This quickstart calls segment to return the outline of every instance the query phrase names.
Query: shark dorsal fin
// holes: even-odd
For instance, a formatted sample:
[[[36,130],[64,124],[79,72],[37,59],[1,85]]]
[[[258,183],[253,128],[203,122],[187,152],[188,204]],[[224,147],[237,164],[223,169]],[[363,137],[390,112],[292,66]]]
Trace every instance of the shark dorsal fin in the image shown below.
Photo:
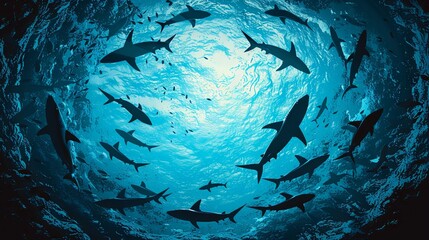
[[[352,121],[348,123],[348,124],[353,126],[357,128],[359,128],[359,127],[361,123],[361,121]]]
[[[131,31],[128,35],[126,41],[124,45],[124,47],[128,47],[132,45],[133,44],[132,41],[133,30],[131,30]]]
[[[307,162],[307,159],[301,156],[297,155],[295,155],[295,156],[299,162],[300,163],[300,167],[301,166]]]
[[[278,121],[280,122],[276,122],[268,124],[261,128],[266,129],[274,129],[278,131],[280,131],[281,127],[283,123],[283,121]]]
[[[195,211],[202,211],[200,209],[201,199],[199,200],[192,205],[191,209]]]
[[[294,55],[296,55],[296,50],[293,42],[291,42],[291,48],[290,53]]]
[[[146,185],[143,180],[140,185],[142,187],[146,187]]]
[[[142,107],[140,103],[139,102],[138,107],[141,111],[142,109]]]
[[[136,130],[132,130],[128,132],[128,134],[133,135],[133,134],[135,131]]]
[[[186,5],[186,7],[187,7],[189,11],[195,11],[195,9],[193,9],[190,5]]]
[[[125,198],[125,193],[126,189],[125,188],[123,189],[117,194],[117,198]]]
[[[65,132],[65,140],[67,141],[71,141],[69,140],[74,141],[80,143],[80,141],[77,137],[67,130]]]
[[[156,42],[161,42],[161,39],[160,39]]]
[[[282,196],[286,198],[286,200],[287,200],[293,197],[293,195],[283,192],[284,193],[281,193]]]
[[[279,8],[277,4],[275,4],[274,7],[275,10],[279,10]]]
[[[120,148],[119,147],[119,142],[116,143],[112,146],[116,149]]]
[[[211,179],[208,184],[209,186],[212,182],[212,181]]]

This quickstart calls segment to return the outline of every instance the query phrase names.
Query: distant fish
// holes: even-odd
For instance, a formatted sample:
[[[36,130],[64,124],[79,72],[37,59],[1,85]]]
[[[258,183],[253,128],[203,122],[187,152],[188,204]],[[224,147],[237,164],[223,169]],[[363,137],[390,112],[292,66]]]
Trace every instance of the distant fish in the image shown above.
[[[210,98],[206,98],[206,100],[211,101],[213,100]]]
[[[349,174],[336,174],[332,172],[328,173],[330,174],[330,178],[322,184],[324,185],[328,185],[333,184],[337,185],[338,182],[344,177],[348,175]]]
[[[324,110],[328,110],[327,105],[327,97],[325,97],[321,105],[317,106],[319,109],[318,113],[315,119],[313,120],[311,121],[314,121],[317,125],[317,121],[320,116],[321,116],[324,111]]]
[[[80,162],[86,164],[88,163],[84,160],[84,158],[77,156],[76,159]]]
[[[147,18],[149,22],[151,22],[151,18],[148,16]]]

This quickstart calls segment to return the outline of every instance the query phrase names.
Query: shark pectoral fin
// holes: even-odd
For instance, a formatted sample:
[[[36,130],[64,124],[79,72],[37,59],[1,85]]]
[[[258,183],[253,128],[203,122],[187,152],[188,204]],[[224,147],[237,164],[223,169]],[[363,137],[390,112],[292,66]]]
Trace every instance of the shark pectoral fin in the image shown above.
[[[373,125],[369,130],[369,132],[371,135],[372,137],[373,135],[374,129]]]
[[[190,5],[186,5],[186,6],[188,9],[188,11],[195,11],[195,9],[193,9]]]
[[[296,137],[303,143],[305,144],[303,145],[307,145],[307,142],[303,133],[301,129],[299,128],[298,127],[295,137]]]
[[[211,192],[211,189],[210,188],[206,189],[210,192]]]
[[[77,137],[67,130],[66,129],[65,136],[66,141],[71,141],[69,140],[74,141],[80,143],[80,141]]]
[[[342,39],[338,39],[340,43],[343,42],[344,42],[346,41]]]
[[[110,160],[112,160],[112,156],[113,157],[111,153],[109,153]]]
[[[313,174],[313,170],[309,171],[309,180],[311,178]]]
[[[276,122],[268,124],[262,127],[262,129],[276,129],[274,130],[278,131],[280,130],[283,123],[283,121],[278,121],[280,122]]]
[[[283,61],[282,64],[276,71],[280,71],[284,69],[285,69],[285,68],[290,66],[291,65],[284,62],[286,61]]]
[[[49,130],[48,126],[45,126],[45,127],[38,131],[37,135],[39,136],[42,135],[49,134]]]
[[[281,20],[284,25],[285,23],[285,18],[281,17],[280,16],[280,20]]]
[[[140,70],[137,65],[136,63],[136,59],[134,58],[130,58],[132,57],[126,59],[126,60],[129,65],[135,69],[135,70],[140,71]]]
[[[138,119],[133,115],[129,122],[130,123]]]
[[[118,208],[117,210],[122,214],[125,216],[126,215],[123,208]]]
[[[296,206],[301,209],[302,212],[305,212],[305,208],[303,204]]]
[[[334,48],[334,43],[331,43],[328,49],[329,51],[333,46]]]
[[[196,221],[190,221],[193,226],[199,229],[199,226],[198,226]]]
[[[194,19],[190,19],[189,22],[191,23],[192,27],[195,27],[196,23],[196,20]]]

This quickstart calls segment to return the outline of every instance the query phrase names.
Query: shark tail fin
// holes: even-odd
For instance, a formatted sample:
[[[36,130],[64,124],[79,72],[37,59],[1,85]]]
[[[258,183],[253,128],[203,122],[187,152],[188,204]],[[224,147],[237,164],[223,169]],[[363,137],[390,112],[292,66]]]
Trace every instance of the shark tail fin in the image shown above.
[[[64,179],[70,180],[73,184],[75,184],[78,189],[80,190],[79,182],[78,181],[75,175],[71,173],[66,174],[63,178]]]
[[[317,119],[313,119],[315,120],[312,120],[312,122],[316,122],[314,123],[318,124]]]
[[[228,217],[231,222],[236,223],[235,218],[234,220],[235,215],[246,205],[244,205],[240,207],[228,214]]]
[[[343,99],[345,95],[349,90],[356,88],[357,88],[357,86],[352,84],[353,85],[348,86],[342,96]]]
[[[161,33],[166,25],[166,23],[156,21],[156,23],[160,25],[161,27],[161,31],[160,31]]]
[[[349,150],[349,151],[341,155],[334,160],[338,160],[346,157],[350,157],[354,165],[355,163],[355,159],[352,151]]]
[[[242,168],[256,170],[257,172],[257,176],[258,182],[259,184],[262,175],[263,169],[263,165],[261,164],[249,164],[247,165],[235,165],[238,167]]]
[[[98,89],[109,99],[103,104],[105,105],[110,103],[114,101],[115,99],[113,96],[108,93],[104,91],[100,88]]]
[[[138,172],[138,168],[144,166],[148,165],[150,163],[135,163],[134,166],[137,172]]]
[[[171,195],[171,193],[167,194],[166,194],[161,197],[166,201],[167,201],[167,197]]]
[[[159,146],[155,145],[151,145],[153,146],[147,146],[147,147],[149,151],[150,153],[151,151],[151,149]]]
[[[266,207],[251,206],[248,208],[257,209],[255,210],[260,210],[262,215],[262,218],[265,214],[267,209],[266,208]]]
[[[247,34],[243,31],[242,32],[250,44],[250,46],[244,51],[246,52],[251,50],[257,47],[258,45],[258,43],[254,40]]]
[[[279,179],[268,178],[264,178],[264,180],[269,181],[273,183],[275,183],[276,187],[274,188],[277,189],[279,187],[280,181]]]
[[[165,44],[165,46],[164,46],[166,50],[167,50],[172,53],[172,51],[170,47],[170,44],[172,40],[173,40],[176,35],[174,35],[168,39],[164,42]]]
[[[154,201],[160,204],[162,203],[158,200],[162,197],[163,197],[165,200],[164,195],[164,194],[167,190],[168,191],[169,188],[168,188],[163,191],[159,193],[154,196]],[[171,194],[169,194],[165,196],[166,197],[170,195]]]

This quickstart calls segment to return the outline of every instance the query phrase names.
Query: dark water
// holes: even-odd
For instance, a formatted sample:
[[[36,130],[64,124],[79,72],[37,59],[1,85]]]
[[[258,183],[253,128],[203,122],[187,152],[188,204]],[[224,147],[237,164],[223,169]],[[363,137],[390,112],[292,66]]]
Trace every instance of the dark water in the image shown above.
[[[424,187],[427,180],[428,107],[427,103],[428,77],[428,18],[424,5],[396,2],[376,3],[372,1],[321,2],[223,1],[173,1],[171,6],[166,1],[100,2],[58,2],[47,4],[23,3],[16,22],[10,14],[5,14],[2,30],[2,123],[2,174],[4,181],[4,213],[12,215],[13,224],[27,226],[25,233],[13,233],[20,238],[202,239],[372,239],[393,235],[400,229],[409,229],[407,214],[398,215],[394,212],[409,212],[427,197]],[[292,109],[295,103],[306,95],[310,98],[301,121],[284,123],[277,139],[284,141],[290,134],[293,138],[263,168],[262,178],[280,178],[300,166],[296,154],[310,160],[328,154],[327,160],[294,179],[276,185],[264,179],[258,183],[256,171],[240,168],[235,165],[258,163],[277,134],[275,130],[261,128],[267,124],[299,116]],[[62,178],[69,170],[63,165],[48,136],[37,136],[37,132],[46,125],[46,98],[53,95],[67,129],[79,139],[80,143],[68,142],[79,187]],[[135,58],[138,71],[125,61],[114,63],[99,63],[104,56],[124,46],[128,35],[133,30],[132,43],[173,39],[170,44],[171,52],[164,48]],[[127,198],[146,198],[130,186],[142,183],[156,194],[167,188],[170,195],[159,204],[153,201],[142,206],[125,209],[126,216],[116,209],[101,208],[94,202],[114,197],[125,187]],[[202,211],[227,213],[246,205],[235,217],[236,224],[227,219],[219,222],[198,223],[199,230],[190,223],[170,216],[167,211],[190,208],[200,198]],[[258,48],[245,52],[250,45],[242,31],[256,41],[290,51],[293,44],[297,57],[310,69],[308,74],[291,65],[277,72],[283,61]],[[287,200],[281,193],[294,195],[315,194],[314,198],[304,203],[305,213],[297,207],[279,211],[268,211],[264,215],[249,206],[271,206]],[[186,4],[212,15],[196,21],[194,28],[189,20],[175,23],[162,29],[156,22],[163,22],[188,10]],[[130,122],[132,115],[117,102],[106,104],[107,98],[99,89],[141,108],[151,121],[151,126],[138,120]],[[118,150],[137,163],[151,163],[138,170],[110,156],[100,142],[112,145],[119,142]],[[282,20],[264,13],[275,5],[309,22],[308,26],[289,19]],[[331,25],[342,40],[341,47],[346,59],[354,53],[347,67],[332,44]],[[132,135],[146,144],[156,146],[152,149],[125,142],[116,130],[135,131]],[[369,56],[364,55],[353,82],[358,87],[344,93],[359,55],[366,50]],[[214,188],[209,191],[198,189],[210,181],[228,185]],[[357,49],[359,38],[366,29],[365,49]],[[298,124],[306,140],[306,145],[297,138],[296,131]],[[371,113],[383,108],[380,118],[371,122]],[[348,157],[336,159],[351,149],[356,164]],[[331,185],[328,181],[334,174],[342,176]],[[415,233],[422,230],[418,224],[411,224]],[[326,109],[318,108],[326,98]],[[363,120],[355,127],[348,123]],[[428,213],[426,207],[417,213]],[[19,6],[5,3],[8,8]]]

